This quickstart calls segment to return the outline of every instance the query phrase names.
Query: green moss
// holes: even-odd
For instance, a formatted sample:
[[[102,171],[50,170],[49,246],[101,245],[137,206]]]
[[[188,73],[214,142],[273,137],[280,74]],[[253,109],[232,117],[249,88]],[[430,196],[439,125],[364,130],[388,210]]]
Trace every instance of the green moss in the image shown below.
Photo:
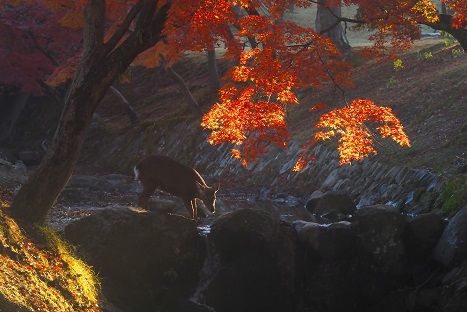
[[[457,175],[450,178],[446,181],[445,185],[441,191],[440,195],[437,201],[437,205],[446,216],[451,217],[454,215],[467,204],[467,177],[464,175]]]

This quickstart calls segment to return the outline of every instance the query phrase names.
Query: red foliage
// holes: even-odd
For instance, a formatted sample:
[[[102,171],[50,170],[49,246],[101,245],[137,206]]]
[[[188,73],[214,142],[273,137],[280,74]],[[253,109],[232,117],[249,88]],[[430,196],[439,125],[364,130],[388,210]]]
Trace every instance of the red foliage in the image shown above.
[[[454,27],[459,28],[463,27],[467,29],[467,1],[465,0],[443,0],[450,9],[455,12],[455,15],[452,21]]]
[[[48,76],[53,72],[57,65],[64,62],[76,53],[76,47],[81,33],[72,31],[60,25],[59,20],[64,12],[53,12],[38,1],[33,1],[29,3],[22,3],[15,6],[4,6],[0,11],[0,33],[2,40],[0,40],[0,83],[4,85],[21,86],[23,91],[40,94],[42,90],[42,84]]]
[[[225,47],[225,57],[237,61],[224,78],[225,83],[220,92],[220,99],[203,118],[202,126],[212,131],[209,140],[213,145],[227,141],[238,146],[231,151],[234,157],[243,158],[245,165],[267,152],[271,144],[284,148],[289,138],[286,123],[286,106],[300,102],[295,92],[301,88],[317,87],[327,80],[340,86],[351,85],[348,65],[332,42],[309,28],[301,27],[283,18],[284,13],[293,6],[298,8],[307,6],[316,1],[300,0],[173,0],[164,25],[164,39],[140,55],[138,62],[147,66],[158,66],[160,55],[172,63],[185,51],[203,51],[217,47]],[[41,83],[55,69],[48,83],[56,84],[72,76],[79,59],[80,46],[78,29],[83,25],[82,12],[87,0],[29,0],[26,4],[11,0],[12,7],[4,5],[0,12],[0,31],[4,39],[0,44],[0,83],[23,86],[24,90],[38,92]],[[374,45],[367,49],[368,54],[383,58],[394,57],[396,52],[408,48],[413,40],[420,36],[418,22],[437,20],[439,14],[431,1],[343,0],[343,5],[359,5],[359,18],[375,31],[372,37]],[[398,120],[388,108],[377,106],[369,100],[356,100],[348,106],[323,115],[317,127],[325,127],[327,131],[317,133],[315,139],[327,139],[334,135],[339,135],[341,163],[346,163],[373,153],[372,136],[364,125],[367,120],[382,123],[378,129],[383,137],[390,137],[402,145],[410,145]],[[135,15],[128,24],[124,21],[134,7],[151,5],[152,1],[136,0],[107,0],[106,5],[106,41],[110,39],[121,27],[125,27],[121,41],[135,29],[139,16]],[[467,15],[467,0],[444,0],[456,14],[453,23],[458,27],[464,27]],[[308,157],[302,156],[296,168],[302,167]],[[321,109],[325,105],[320,103],[311,110]],[[158,6],[166,5],[167,1],[158,1]],[[315,142],[304,146],[308,150]],[[246,49],[247,40],[252,46]]]
[[[378,106],[371,101],[358,99],[354,101],[347,106],[341,109],[336,109],[328,113],[321,116],[320,120],[315,127],[327,129],[326,130],[315,133],[315,140],[327,140],[335,136],[340,136],[339,143],[340,164],[349,163],[354,160],[359,160],[372,154],[377,153],[373,146],[373,134],[365,123],[369,121],[380,124],[377,128],[383,138],[389,137],[402,146],[410,146],[409,140],[403,129],[403,127],[398,119],[392,112],[391,108]]]

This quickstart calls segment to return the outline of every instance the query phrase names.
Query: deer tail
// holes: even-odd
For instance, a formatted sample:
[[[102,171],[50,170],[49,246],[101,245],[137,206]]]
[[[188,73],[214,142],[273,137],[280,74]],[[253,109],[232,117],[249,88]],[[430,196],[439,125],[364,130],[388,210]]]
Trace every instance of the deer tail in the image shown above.
[[[135,176],[134,180],[136,181],[139,180],[140,171],[139,166],[140,165],[135,165],[133,169]]]

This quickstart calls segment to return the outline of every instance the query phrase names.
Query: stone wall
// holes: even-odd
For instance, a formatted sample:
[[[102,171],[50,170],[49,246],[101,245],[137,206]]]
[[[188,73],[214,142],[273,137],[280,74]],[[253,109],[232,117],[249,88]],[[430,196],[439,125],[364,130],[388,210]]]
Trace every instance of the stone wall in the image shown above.
[[[375,204],[386,204],[394,206],[405,212],[421,212],[432,206],[443,184],[441,177],[426,170],[414,169],[403,166],[393,166],[383,163],[372,157],[349,165],[339,166],[337,151],[318,146],[315,150],[317,160],[310,163],[305,169],[298,173],[292,171],[300,151],[300,142],[290,141],[288,150],[273,148],[268,156],[245,168],[240,162],[230,156],[231,145],[211,146],[207,141],[207,134],[191,122],[177,124],[173,127],[148,126],[143,129],[135,129],[136,133],[130,133],[112,140],[107,146],[101,139],[94,148],[93,159],[102,159],[98,165],[105,166],[104,162],[123,169],[123,174],[132,175],[132,166],[146,155],[156,153],[170,156],[185,164],[195,167],[207,178],[208,182],[213,179],[220,180],[223,189],[246,189],[251,192],[267,188],[272,197],[285,197],[290,195],[300,198],[304,203],[314,191],[348,190],[359,208]],[[101,150],[97,158],[95,152]]]

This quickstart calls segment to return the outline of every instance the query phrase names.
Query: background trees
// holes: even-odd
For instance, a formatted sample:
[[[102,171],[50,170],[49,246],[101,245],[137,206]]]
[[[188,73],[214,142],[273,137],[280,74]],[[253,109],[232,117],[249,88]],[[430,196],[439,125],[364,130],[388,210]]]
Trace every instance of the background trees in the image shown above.
[[[188,1],[118,0],[61,1],[28,2],[27,7],[40,3],[61,14],[60,23],[74,29],[82,27],[82,45],[79,51],[56,69],[53,80],[73,73],[73,79],[65,100],[65,105],[55,138],[44,160],[13,200],[12,208],[16,216],[32,222],[42,222],[71,174],[78,157],[93,112],[106,91],[137,57],[142,64],[157,64],[161,54],[173,63],[181,53],[186,50],[199,51],[212,50],[213,45],[226,47],[226,57],[235,59],[237,64],[226,74],[227,81],[220,91],[220,100],[203,119],[203,126],[211,130],[210,143],[230,142],[239,145],[233,151],[234,155],[248,162],[265,153],[270,143],[285,147],[288,136],[286,124],[286,107],[298,103],[296,91],[301,88],[311,86],[317,87],[325,81],[331,81],[338,85],[350,85],[349,67],[341,58],[342,54],[330,40],[313,30],[301,27],[283,18],[283,13],[293,5],[298,8],[311,5],[312,1],[299,0],[281,1],[230,1],[192,0]],[[340,21],[366,23],[376,30],[373,38],[375,45],[369,52],[380,57],[393,55],[397,50],[407,48],[410,42],[419,35],[416,23],[425,22],[437,23],[437,13],[429,1],[359,1],[343,1],[343,3],[360,5],[359,19],[336,18]],[[347,121],[344,127],[333,128],[333,123],[322,124],[347,139],[350,132],[357,134],[366,120],[382,122],[383,134],[405,144],[402,129],[386,110],[376,108],[371,101],[355,101],[366,105],[349,105],[348,110],[339,112],[339,118]],[[448,26],[464,32],[462,9],[465,1],[446,1],[458,14]],[[368,144],[352,153],[352,159],[358,159],[368,154]],[[254,49],[243,49],[245,38],[254,41]],[[364,109],[364,118],[348,118],[347,114],[353,115]],[[353,148],[357,141],[346,140]],[[248,13],[243,15],[236,14],[240,9]],[[392,45],[384,45],[388,40]],[[334,5],[336,1],[327,1]]]
[[[331,40],[338,48],[344,55],[349,54],[351,48],[349,44],[345,35],[344,28],[347,25],[342,25],[341,21],[338,19],[342,18],[341,10],[342,6],[341,1],[326,0],[328,1],[322,1],[317,4],[316,31],[330,38]]]

